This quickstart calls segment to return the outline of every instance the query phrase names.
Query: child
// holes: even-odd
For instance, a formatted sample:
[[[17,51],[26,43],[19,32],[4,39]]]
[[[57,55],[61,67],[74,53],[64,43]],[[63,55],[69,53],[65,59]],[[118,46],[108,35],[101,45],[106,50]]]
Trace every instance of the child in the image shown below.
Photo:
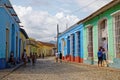
[[[103,65],[104,67],[106,63],[107,66],[106,55],[104,47],[102,50],[102,56],[103,62],[102,60]]]
[[[100,46],[98,53],[97,52],[98,56],[98,67],[100,63],[102,68],[102,48]]]

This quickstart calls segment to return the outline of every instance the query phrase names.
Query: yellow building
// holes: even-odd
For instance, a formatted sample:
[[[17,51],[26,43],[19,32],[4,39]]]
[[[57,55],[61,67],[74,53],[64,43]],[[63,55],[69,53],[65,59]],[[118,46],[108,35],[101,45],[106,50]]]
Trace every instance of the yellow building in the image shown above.
[[[20,57],[21,59],[22,55],[23,52],[25,48],[26,50],[26,40],[29,38],[27,34],[24,29],[20,28]]]
[[[35,39],[31,38],[29,38],[28,40],[27,38],[27,43],[26,50],[27,56],[30,56],[30,53],[34,54],[32,53],[37,53],[38,55],[37,51],[39,47],[37,41]]]
[[[50,56],[54,55],[53,47],[54,49],[55,45],[53,44],[45,42],[37,41],[39,45],[38,52],[36,52],[40,55],[44,54],[44,56]]]

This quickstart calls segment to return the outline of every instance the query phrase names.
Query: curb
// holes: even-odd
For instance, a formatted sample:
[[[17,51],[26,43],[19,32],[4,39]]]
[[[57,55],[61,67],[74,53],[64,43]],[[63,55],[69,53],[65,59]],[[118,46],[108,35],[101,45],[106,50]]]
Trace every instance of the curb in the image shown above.
[[[97,68],[106,70],[113,71],[120,72],[120,69],[118,69],[110,67],[99,67],[96,65],[92,65],[83,63],[71,62],[69,61],[67,62],[63,60],[64,63],[72,64],[84,66],[93,68]]]

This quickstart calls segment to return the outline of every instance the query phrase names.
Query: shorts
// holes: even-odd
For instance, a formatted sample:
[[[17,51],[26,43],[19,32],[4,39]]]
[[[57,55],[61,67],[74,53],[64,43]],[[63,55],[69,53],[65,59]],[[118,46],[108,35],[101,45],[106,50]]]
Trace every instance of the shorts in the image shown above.
[[[102,58],[104,59],[102,60],[106,60],[106,54],[103,54]]]
[[[104,59],[102,57],[98,57],[98,61],[102,61]]]

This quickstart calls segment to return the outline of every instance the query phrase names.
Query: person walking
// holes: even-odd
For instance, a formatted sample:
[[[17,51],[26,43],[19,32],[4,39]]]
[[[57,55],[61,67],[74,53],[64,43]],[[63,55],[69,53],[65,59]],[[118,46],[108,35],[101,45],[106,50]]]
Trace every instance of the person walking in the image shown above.
[[[55,59],[57,63],[58,61],[58,57],[59,55],[57,51],[55,54]]]
[[[32,58],[32,63],[33,67],[35,64],[35,60],[36,56],[35,58],[35,53],[33,53]]]
[[[25,48],[22,56],[22,57],[24,64],[25,66],[27,62],[27,57],[26,50]]]
[[[100,47],[98,53],[97,52],[98,58],[98,68],[100,64],[102,68],[102,47]]]
[[[44,60],[44,53],[42,53],[42,57]]]
[[[61,50],[59,55],[60,63],[62,63],[62,55]]]

